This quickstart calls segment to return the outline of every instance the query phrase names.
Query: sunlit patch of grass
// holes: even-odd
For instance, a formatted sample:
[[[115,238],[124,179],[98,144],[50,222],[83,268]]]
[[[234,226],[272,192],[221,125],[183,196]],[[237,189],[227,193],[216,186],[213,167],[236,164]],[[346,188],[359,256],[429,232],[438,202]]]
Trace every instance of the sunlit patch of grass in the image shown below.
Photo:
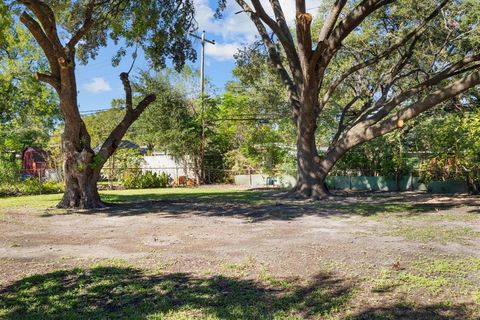
[[[406,286],[416,288],[423,288],[428,290],[433,293],[437,293],[450,283],[448,279],[443,277],[431,277],[416,275],[410,273],[404,272],[398,273],[397,279],[401,282],[403,282]]]
[[[459,275],[465,276],[473,272],[480,272],[480,258],[476,258],[470,257],[471,258],[456,259],[448,258],[431,260],[431,261],[421,263],[417,262],[416,267],[426,272],[442,274]]]
[[[183,200],[217,202],[234,202],[254,204],[263,204],[273,202],[267,198],[271,191],[259,191],[235,190],[219,187],[200,187],[196,188],[174,188],[152,189],[119,190],[111,191],[101,191],[102,200],[108,203],[118,204],[134,202],[150,201],[163,200],[168,201]]]
[[[450,243],[452,242],[464,244],[468,244],[470,240],[480,237],[480,233],[469,227],[452,226],[448,226],[441,224],[415,224],[417,225],[403,223],[394,228],[390,233],[390,235],[403,237],[408,240],[427,242],[438,242],[444,244]]]
[[[162,200],[169,201],[182,200],[217,202],[233,202],[253,204],[269,204],[275,202],[268,197],[273,191],[251,191],[231,189],[220,187],[175,188],[145,189],[123,190],[109,190],[99,191],[103,202],[114,204],[121,204],[137,202],[154,201]],[[45,209],[50,208],[48,214],[63,214],[69,211],[54,209],[53,208],[60,200],[63,194],[50,194],[46,195],[42,195],[11,197],[0,198],[0,209]]]
[[[255,266],[255,259],[250,256],[246,256],[244,260],[238,263],[226,263],[222,265],[222,268],[227,271],[232,272],[237,275],[243,277],[247,276],[248,272],[254,268]]]
[[[458,258],[449,257],[445,258],[431,259],[427,258],[418,260],[406,265],[402,270],[396,270],[393,268],[384,269],[375,277],[371,279],[373,292],[384,294],[399,290],[408,292],[410,296],[417,297],[427,294],[430,298],[440,296],[446,299],[458,297],[471,298],[475,301],[475,293],[480,285],[480,259],[475,257],[463,258]]]
[[[40,208],[45,209],[49,207],[55,206],[60,200],[63,194],[48,194],[46,195],[20,196],[18,197],[8,197],[0,198],[0,209],[8,209],[31,208],[35,209]]]
[[[477,291],[473,293],[472,296],[474,302],[480,305],[480,291]]]
[[[132,267],[132,264],[128,261],[123,259],[117,258],[110,258],[108,259],[102,259],[95,262],[91,265],[92,268],[107,267],[112,267],[121,268]]]

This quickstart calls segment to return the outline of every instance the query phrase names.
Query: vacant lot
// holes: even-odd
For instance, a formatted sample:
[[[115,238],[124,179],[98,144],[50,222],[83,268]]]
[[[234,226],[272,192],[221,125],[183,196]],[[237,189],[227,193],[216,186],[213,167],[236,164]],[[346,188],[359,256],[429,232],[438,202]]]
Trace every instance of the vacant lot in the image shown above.
[[[444,197],[417,193],[343,194],[321,202],[287,200],[276,191],[252,191],[215,187],[211,188],[126,191],[104,192],[103,199],[113,204],[109,208],[95,212],[77,212],[48,209],[58,201],[59,195],[7,198],[0,199],[0,318],[11,319],[194,319],[305,319],[480,319],[480,198],[461,196]]]

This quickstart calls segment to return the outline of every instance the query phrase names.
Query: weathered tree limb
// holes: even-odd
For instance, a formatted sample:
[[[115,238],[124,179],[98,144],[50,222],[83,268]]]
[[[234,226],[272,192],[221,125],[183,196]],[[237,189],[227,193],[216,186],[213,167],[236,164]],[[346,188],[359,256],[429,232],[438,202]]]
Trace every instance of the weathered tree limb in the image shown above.
[[[268,34],[262,21],[267,25],[278,38],[284,49],[289,65],[294,77],[299,77],[302,73],[300,69],[300,61],[297,53],[295,49],[295,45],[292,37],[289,31],[287,34],[284,29],[274,20],[266,13],[264,9],[259,0],[252,0],[252,4],[255,8],[255,12],[251,9],[245,1],[241,0],[239,3],[245,12],[249,12],[255,16],[257,20],[257,22],[254,21],[258,31],[264,34]],[[262,27],[259,29],[258,23],[262,24]],[[264,42],[265,42],[264,37],[260,34]],[[271,40],[269,36],[268,38],[271,43]],[[275,47],[274,44],[275,51],[277,51]]]
[[[267,48],[269,57],[278,73],[282,82],[286,87],[289,94],[290,98],[293,102],[294,108],[297,109],[299,105],[299,100],[296,86],[283,64],[281,57],[275,45],[271,39],[265,27],[260,19],[257,15],[247,3],[243,0],[236,0],[243,10],[250,18],[255,25],[260,35],[263,42]],[[296,75],[297,78],[302,76],[301,73]],[[297,112],[294,110],[294,114]]]
[[[331,9],[324,23],[320,32],[317,46],[320,46],[322,42],[323,42],[330,36],[341,13],[347,1],[345,0],[336,0]]]
[[[36,79],[43,82],[50,84],[57,92],[60,92],[61,88],[60,79],[57,77],[50,74],[48,74],[37,72],[36,75]]]
[[[394,130],[403,124],[403,122],[411,119],[423,112],[430,109],[446,100],[456,96],[475,86],[480,84],[480,71],[476,71],[448,85],[443,87],[428,95],[424,98],[402,109],[392,116],[376,124],[365,129],[364,133],[365,137],[364,142]]]
[[[124,86],[126,97],[126,111],[122,120],[114,129],[110,134],[102,145],[98,154],[100,157],[99,164],[97,170],[101,170],[101,168],[105,162],[115,151],[128,129],[138,118],[145,110],[148,106],[156,100],[156,94],[149,94],[140,101],[135,108],[133,108],[132,99],[132,91],[130,82],[127,73],[124,72],[120,74],[120,78]]]

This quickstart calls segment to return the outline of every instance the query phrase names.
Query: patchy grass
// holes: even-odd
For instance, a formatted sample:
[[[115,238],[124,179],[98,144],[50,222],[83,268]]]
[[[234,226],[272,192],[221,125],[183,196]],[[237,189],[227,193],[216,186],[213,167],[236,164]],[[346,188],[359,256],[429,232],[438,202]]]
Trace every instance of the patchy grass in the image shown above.
[[[5,319],[190,319],[303,319],[308,317],[339,318],[347,310],[347,306],[353,295],[353,289],[330,281],[328,275],[322,276],[322,280],[305,286],[296,286],[288,290],[271,290],[256,281],[220,276],[200,278],[186,274],[178,273],[159,276],[147,275],[143,271],[129,267],[102,264],[85,269],[78,268],[51,272],[43,275],[36,275],[25,278],[2,290],[0,297],[0,318]]]
[[[372,279],[373,288],[372,291],[378,293],[388,293],[396,291],[408,292],[409,296],[419,299],[424,298],[440,297],[444,301],[461,297],[472,300],[472,302],[476,302],[476,295],[480,282],[480,258],[471,257],[467,258],[455,258],[449,257],[435,259],[423,258],[408,264],[403,270],[387,269],[383,269],[376,278]]]
[[[358,279],[354,282],[344,280],[329,272],[318,274],[310,280],[277,278],[265,265],[260,265],[260,273],[257,280],[218,274],[210,276],[197,276],[165,270],[158,274],[132,267],[130,262],[120,259],[110,259],[97,262],[86,268],[74,268],[30,276],[0,289],[0,318],[8,320],[23,319],[176,319],[333,319],[476,319],[480,311],[480,293],[478,289],[480,258],[457,259],[445,258],[441,259],[422,259],[407,265],[404,270],[384,269],[376,279]],[[257,267],[247,258],[243,262],[231,265],[234,271]],[[462,304],[455,304],[451,301],[471,299]],[[382,303],[382,298],[395,302]],[[407,299],[399,299],[398,293]],[[225,265],[227,273],[232,270]]]
[[[413,243],[400,240],[403,251],[393,255],[382,253],[384,242],[370,243],[366,246],[360,242],[341,243],[332,251],[309,251],[308,270],[322,269],[317,276],[295,276],[297,269],[304,267],[302,259],[290,262],[281,274],[294,274],[291,278],[282,277],[274,271],[285,266],[275,256],[268,261],[259,256],[254,243],[247,247],[263,264],[248,255],[244,258],[229,251],[227,256],[202,266],[187,259],[182,266],[160,253],[149,253],[148,257],[130,261],[119,259],[102,260],[84,268],[72,267],[86,264],[69,255],[60,256],[53,264],[66,269],[26,277],[14,283],[0,279],[0,319],[238,319],[480,319],[480,259],[476,257],[438,257],[442,250],[433,250],[429,256],[410,261],[415,253],[408,247]],[[193,204],[200,214],[201,204],[214,204],[203,211],[205,215],[212,213],[223,217],[228,211],[257,221],[274,220],[292,220],[298,217],[317,214],[321,217],[335,217],[363,226],[354,233],[367,237],[373,234],[380,237],[388,232],[412,241],[426,242],[472,244],[471,240],[480,236],[473,223],[450,223],[456,221],[479,219],[478,211],[444,210],[453,207],[428,204],[399,202],[398,197],[390,203],[356,201],[348,204],[341,198],[318,203],[284,200],[277,204],[272,192],[247,191],[227,189],[220,187],[101,191],[103,200],[116,204],[141,203],[133,206],[118,206],[126,209],[118,215],[135,214],[132,208],[143,207],[147,213],[154,205],[148,201],[173,201],[158,205],[162,211],[170,205],[172,213],[180,213],[183,208]],[[1,198],[0,208],[45,208],[56,204],[62,195]],[[319,230],[310,242],[298,242],[298,250],[322,243]],[[347,257],[352,251],[365,250],[365,260],[352,261]],[[402,262],[380,270],[385,260],[394,258]],[[4,270],[13,270],[12,266],[23,266],[23,261],[7,264],[0,259],[0,267],[4,262]],[[305,223],[297,227],[298,238],[304,237]],[[120,220],[99,215],[98,219]],[[68,221],[68,217],[52,217],[56,219]],[[25,245],[12,241],[12,247]],[[34,272],[46,272],[33,266]],[[177,272],[184,269],[195,274]],[[49,224],[50,219],[43,219],[42,223]],[[349,215],[361,216],[353,220]],[[285,250],[292,250],[290,246],[284,246]],[[61,209],[50,212],[62,213]],[[394,248],[385,243],[385,248]],[[27,214],[41,210],[30,210]],[[380,251],[376,256],[372,251]],[[236,202],[240,205],[228,205]],[[192,265],[200,269],[193,270]]]
[[[236,275],[244,277],[248,275],[249,271],[253,270],[255,267],[255,259],[250,256],[246,256],[244,260],[238,263],[227,263],[222,265],[222,269],[226,271],[231,272]]]
[[[407,213],[409,217],[412,216],[417,216],[423,213],[434,211],[437,209],[447,209],[453,207],[453,205],[447,204],[431,204],[407,202],[392,202],[384,203],[380,202],[376,203],[361,203],[357,202],[353,203],[319,202],[316,207],[323,209],[334,209],[339,210],[345,213],[367,217],[380,215],[381,216],[389,216],[394,213],[397,214],[403,214]]]
[[[480,233],[469,227],[453,226],[449,226],[442,224],[414,224],[401,223],[389,233],[394,236],[401,236],[408,240],[426,242],[438,242],[444,244],[450,243],[452,242],[464,244],[468,244],[470,240],[480,237]]]
[[[453,211],[457,205],[451,204],[435,204],[408,202],[368,203],[358,203],[360,202],[350,203],[327,202],[316,204],[316,208],[339,211],[345,214],[356,215],[364,217],[368,217],[375,220],[380,221],[395,219],[400,220],[410,220],[432,222],[455,221],[480,221],[480,215],[478,211],[463,213]]]
[[[473,291],[472,297],[474,302],[480,305],[480,291],[475,291],[474,293]]]

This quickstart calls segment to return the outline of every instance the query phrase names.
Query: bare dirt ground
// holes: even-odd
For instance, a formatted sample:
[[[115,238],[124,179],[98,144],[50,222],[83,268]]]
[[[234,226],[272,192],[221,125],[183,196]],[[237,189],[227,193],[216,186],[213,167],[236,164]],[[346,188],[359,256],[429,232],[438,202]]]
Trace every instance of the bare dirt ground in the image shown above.
[[[5,288],[29,275],[46,273],[52,270],[88,266],[93,262],[109,259],[120,260],[139,268],[170,273],[186,273],[201,277],[223,274],[249,279],[295,279],[306,282],[326,272],[339,281],[335,285],[355,287],[356,297],[342,315],[363,314],[365,318],[374,317],[390,306],[407,310],[403,313],[388,313],[393,318],[480,318],[480,304],[475,295],[480,293],[480,198],[470,196],[435,196],[417,193],[342,194],[320,203],[286,200],[277,197],[275,193],[267,193],[270,202],[263,204],[215,199],[216,200],[180,199],[142,202],[116,206],[97,212],[69,212],[61,215],[54,211],[26,209],[5,210],[0,216],[0,288]],[[423,265],[432,266],[441,261],[471,261],[479,261],[479,269],[472,268],[468,285],[456,290],[449,284],[423,283],[421,277],[434,281],[438,279],[422,273]],[[446,301],[450,304],[437,310],[430,307]]]

